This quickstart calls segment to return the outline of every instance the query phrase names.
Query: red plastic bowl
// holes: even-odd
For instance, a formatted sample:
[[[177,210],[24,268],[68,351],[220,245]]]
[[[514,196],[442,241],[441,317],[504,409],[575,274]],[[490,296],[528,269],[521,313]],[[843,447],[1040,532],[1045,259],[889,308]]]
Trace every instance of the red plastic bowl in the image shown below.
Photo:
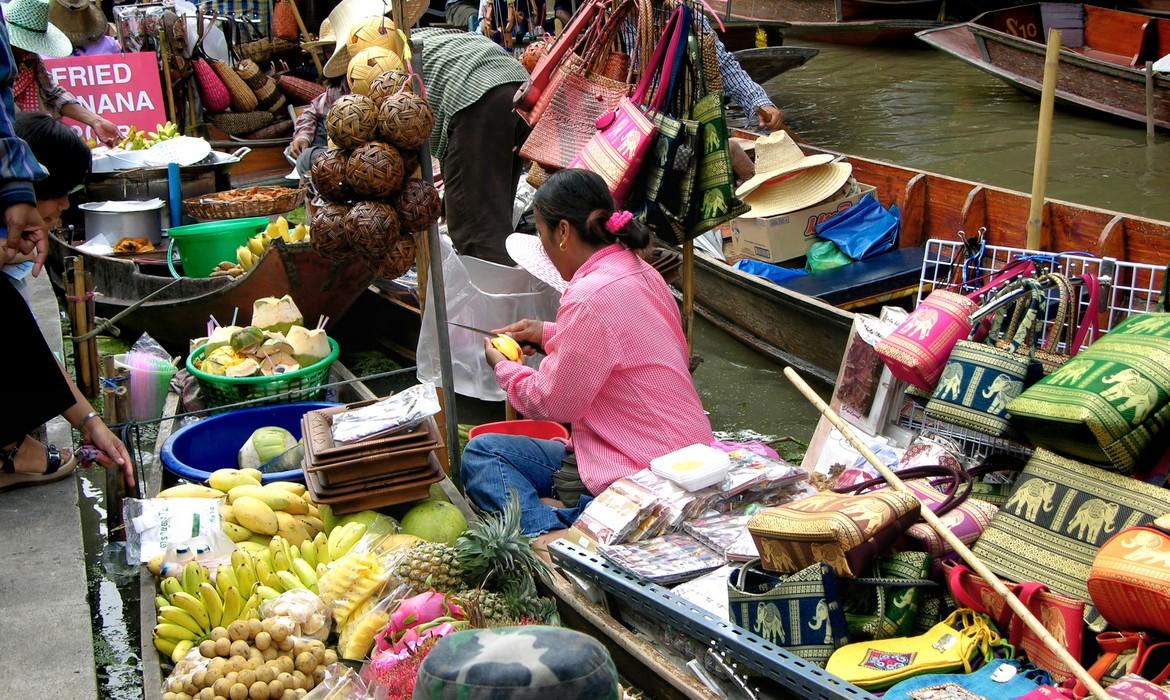
[[[523,419],[519,420],[494,422],[476,426],[470,429],[468,434],[470,439],[482,434],[497,434],[520,435],[538,439],[567,441],[569,437],[568,431],[560,424],[553,421],[543,420]]]

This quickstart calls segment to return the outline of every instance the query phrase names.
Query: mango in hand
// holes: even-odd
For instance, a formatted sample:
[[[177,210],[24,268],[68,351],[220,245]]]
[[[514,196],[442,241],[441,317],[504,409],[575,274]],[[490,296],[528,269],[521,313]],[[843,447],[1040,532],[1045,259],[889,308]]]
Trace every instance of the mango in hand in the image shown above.
[[[512,337],[501,333],[491,340],[492,346],[502,354],[510,361],[520,362],[523,355],[521,347]]]

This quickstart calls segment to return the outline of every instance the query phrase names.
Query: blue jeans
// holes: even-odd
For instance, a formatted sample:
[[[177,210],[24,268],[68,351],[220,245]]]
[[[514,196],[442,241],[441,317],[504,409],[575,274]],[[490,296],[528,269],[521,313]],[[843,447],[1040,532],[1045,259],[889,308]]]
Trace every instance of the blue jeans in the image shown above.
[[[572,525],[592,498],[584,494],[575,508],[555,508],[544,503],[539,499],[554,497],[553,474],[560,469],[566,448],[561,442],[535,439],[522,436],[495,434],[484,434],[473,439],[466,445],[461,464],[461,477],[467,496],[480,508],[488,512],[502,512],[512,492],[518,495],[522,512],[521,527],[526,536],[533,537],[552,530],[568,528]]]

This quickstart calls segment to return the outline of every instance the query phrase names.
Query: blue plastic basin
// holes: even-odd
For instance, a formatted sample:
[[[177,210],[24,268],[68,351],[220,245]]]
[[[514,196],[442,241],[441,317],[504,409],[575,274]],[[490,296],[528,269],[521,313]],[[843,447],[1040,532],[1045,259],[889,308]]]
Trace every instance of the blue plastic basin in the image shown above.
[[[185,480],[203,483],[213,471],[223,468],[237,468],[237,451],[256,429],[272,426],[287,429],[297,440],[301,439],[301,418],[307,412],[331,407],[338,404],[323,402],[300,402],[243,409],[215,415],[186,426],[172,434],[163,445],[160,456],[165,470]],[[263,474],[262,483],[276,481],[303,481],[303,470],[299,469]]]

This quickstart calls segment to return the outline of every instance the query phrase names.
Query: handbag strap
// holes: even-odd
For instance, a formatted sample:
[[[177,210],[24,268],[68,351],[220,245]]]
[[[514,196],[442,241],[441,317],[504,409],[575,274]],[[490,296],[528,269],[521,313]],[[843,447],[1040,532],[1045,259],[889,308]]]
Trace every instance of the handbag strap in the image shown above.
[[[997,272],[984,275],[990,279],[984,285],[972,292],[965,295],[969,298],[975,300],[1006,282],[1013,280],[1027,273],[1035,272],[1035,263],[1027,259],[1016,259]]]
[[[975,610],[985,610],[984,602],[976,595],[975,573],[964,564],[957,562],[943,563],[950,593],[960,607]],[[1005,605],[999,617],[995,622],[998,627],[1005,629],[1010,629],[1011,609]],[[1005,582],[1005,586],[1014,593],[1018,590],[1018,584],[1009,584]]]
[[[937,509],[932,509],[937,516],[941,517],[962,503],[969,495],[974,482],[964,470],[957,470],[940,464],[938,465],[921,465],[901,470],[896,472],[901,480],[928,479],[939,477],[949,478],[951,485],[950,489],[941,491],[946,497]],[[831,490],[838,493],[853,493],[858,495],[877,486],[883,486],[887,484],[886,480],[882,475],[848,487],[836,487]]]
[[[1049,282],[1056,288],[1058,297],[1056,313],[1053,317],[1053,323],[1042,346],[1043,350],[1050,353],[1057,353],[1062,340],[1067,352],[1072,346],[1073,338],[1076,327],[1076,312],[1078,304],[1074,300],[1074,295],[1071,281],[1061,273],[1048,273],[1037,279],[1042,284]]]
[[[667,26],[639,80],[630,99],[634,104],[643,105],[656,76],[660,76],[658,87],[649,106],[651,111],[659,111],[665,98],[666,89],[672,77],[679,35],[682,31],[683,9],[680,5],[673,11],[668,21]]]
[[[1070,357],[1075,356],[1085,345],[1093,342],[1099,329],[1098,314],[1101,282],[1095,275],[1085,274],[1079,278],[1088,297],[1086,309],[1080,320],[1072,345],[1068,353]]]
[[[610,44],[617,36],[628,14],[638,6],[635,0],[624,0],[610,13],[599,33],[594,37],[589,38],[583,59],[587,72],[595,72],[599,70]],[[583,34],[582,41],[586,38]]]

